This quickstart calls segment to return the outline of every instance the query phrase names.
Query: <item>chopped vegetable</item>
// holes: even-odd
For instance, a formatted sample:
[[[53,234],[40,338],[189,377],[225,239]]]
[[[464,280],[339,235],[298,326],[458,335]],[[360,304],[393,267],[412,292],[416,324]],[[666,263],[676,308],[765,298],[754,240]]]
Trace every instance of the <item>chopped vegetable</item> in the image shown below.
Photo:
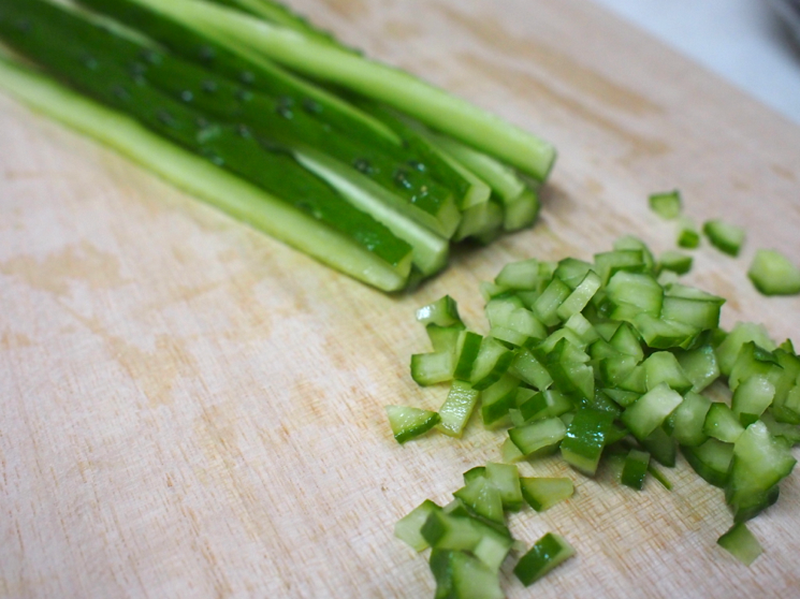
[[[400,406],[386,406],[387,416],[394,436],[398,443],[403,443],[427,432],[439,423],[441,419],[438,413],[431,411],[412,407]]]
[[[729,530],[718,539],[717,543],[726,550],[744,565],[748,566],[760,556],[763,550],[760,544],[744,523],[736,523]]]
[[[569,498],[574,494],[574,485],[571,479],[567,478],[527,477],[521,477],[520,483],[523,496],[525,500],[531,507],[537,511],[544,511],[560,502]]]
[[[650,460],[650,453],[632,448],[626,457],[620,479],[623,484],[637,490],[641,490],[647,473]]]
[[[800,293],[800,268],[789,260],[786,256],[776,250],[758,249],[755,254],[747,273],[754,286],[764,295],[792,295]]]
[[[776,346],[762,326],[743,322],[724,332],[719,325],[724,299],[687,285],[657,278],[659,265],[643,242],[628,236],[615,243],[614,250],[596,254],[592,263],[570,258],[554,263],[530,259],[506,265],[492,282],[482,286],[491,334],[483,337],[476,357],[470,356],[460,377],[450,373],[450,382],[476,394],[486,428],[507,430],[501,451],[505,462],[530,461],[558,452],[566,463],[585,476],[594,476],[604,456],[622,462],[620,483],[641,490],[649,473],[668,490],[672,486],[655,464],[674,467],[679,450],[701,478],[722,489],[736,523],[750,520],[777,500],[780,482],[795,468],[790,446],[800,443],[800,359],[790,341]],[[504,512],[518,505],[519,495],[536,510],[543,510],[573,494],[571,480],[531,477],[489,476],[489,466],[470,471],[464,487],[456,493],[466,511],[495,525],[504,525]],[[454,301],[447,296],[423,309],[423,316],[448,312],[447,325],[462,327],[448,334],[449,348],[459,356],[469,331],[457,315]],[[551,562],[532,553],[515,567],[524,582],[534,580]],[[730,404],[702,394],[712,385],[726,385],[732,396]],[[438,329],[435,336],[428,332],[436,351],[445,351]],[[553,551],[572,552],[551,540]]]
[[[680,192],[676,190],[668,192],[651,194],[648,199],[650,207],[656,214],[665,219],[675,219],[681,214],[682,208],[682,200]]]
[[[0,39],[17,54],[0,54],[0,85],[23,102],[117,149],[172,182],[234,216],[349,275],[385,291],[398,291],[445,268],[451,243],[470,237],[486,244],[504,230],[514,230],[531,224],[538,210],[537,192],[514,173],[511,163],[543,182],[556,155],[549,144],[402,72],[365,59],[285,9],[272,3],[230,0],[219,5],[203,1],[125,0],[79,0],[82,4],[104,16],[53,0],[6,0],[0,7]],[[260,54],[277,47],[289,67],[313,76],[323,72],[365,91],[400,110],[392,113],[372,100],[339,96]],[[94,123],[113,121],[126,123],[115,132]],[[439,130],[434,137],[415,117]],[[238,193],[220,191],[223,179]],[[85,94],[91,101],[77,101],[76,93]],[[49,84],[45,77],[52,76],[61,84]],[[128,119],[150,132],[138,131]],[[493,136],[480,133],[491,127]]]
[[[562,537],[554,533],[547,533],[540,539],[533,546],[520,560],[514,569],[514,573],[525,586],[529,586],[553,569],[575,554],[574,548]]]
[[[703,227],[703,231],[713,246],[725,253],[732,256],[738,256],[740,250],[745,240],[745,232],[743,228],[727,223],[719,219],[714,219],[706,222]]]
[[[693,257],[684,253],[673,250],[668,250],[661,254],[659,258],[659,264],[661,269],[671,271],[680,274],[684,274],[690,271],[693,263]]]
[[[677,246],[688,249],[693,249],[698,247],[700,243],[700,234],[694,221],[690,217],[682,216],[678,221]]]

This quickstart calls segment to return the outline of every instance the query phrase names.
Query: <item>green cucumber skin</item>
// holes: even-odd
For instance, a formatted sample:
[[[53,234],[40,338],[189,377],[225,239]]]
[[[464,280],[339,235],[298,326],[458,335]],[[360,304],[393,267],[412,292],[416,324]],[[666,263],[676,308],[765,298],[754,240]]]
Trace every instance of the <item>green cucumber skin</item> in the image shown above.
[[[128,70],[139,85],[149,84],[170,94],[175,100],[226,122],[244,123],[252,135],[264,137],[293,150],[311,149],[333,156],[342,166],[373,180],[390,194],[396,209],[424,221],[430,212],[436,213],[452,201],[452,192],[435,182],[423,171],[413,165],[421,164],[413,153],[389,146],[391,154],[347,135],[338,134],[334,125],[325,121],[319,104],[310,98],[285,95],[276,97],[246,87],[172,55],[143,45],[57,11],[49,10],[47,4],[39,7],[35,28],[53,41],[60,39],[62,51],[78,60],[86,56],[103,56],[102,60]]]
[[[37,36],[37,17],[46,16],[67,27],[81,19],[49,3],[38,0],[9,0],[0,10],[0,33],[8,43],[37,62],[44,64],[99,101],[130,114],[146,126],[219,166],[223,166],[308,215],[349,237],[356,243],[390,264],[399,265],[409,255],[411,248],[370,217],[352,207],[324,182],[303,169],[285,149],[244,134],[234,126],[216,124],[209,121],[205,115],[169,98],[147,85],[140,85],[127,71],[90,54],[79,64],[65,49],[58,38],[51,38],[47,29]],[[21,29],[18,25],[26,19],[28,24]]]
[[[353,137],[362,138],[374,147],[396,147],[399,141],[385,126],[324,90],[296,77],[277,65],[265,60],[254,60],[251,55],[237,54],[235,48],[226,47],[202,35],[154,7],[139,0],[75,0],[81,5],[118,20],[135,29],[146,32],[152,38],[177,55],[196,63],[230,80],[244,84],[250,89],[279,97],[290,97],[299,102],[308,97],[319,105],[320,113],[339,130]]]

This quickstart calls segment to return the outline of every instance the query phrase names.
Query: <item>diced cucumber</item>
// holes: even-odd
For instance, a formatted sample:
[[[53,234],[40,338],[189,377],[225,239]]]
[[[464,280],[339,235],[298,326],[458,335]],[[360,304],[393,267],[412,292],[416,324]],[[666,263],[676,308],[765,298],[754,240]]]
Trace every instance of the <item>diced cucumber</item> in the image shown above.
[[[448,327],[456,325],[463,325],[458,312],[457,303],[451,296],[445,294],[442,298],[420,308],[416,312],[416,320],[425,325],[434,324],[443,327]]]
[[[553,533],[547,533],[535,543],[533,547],[522,557],[514,568],[514,572],[518,579],[527,587],[575,554],[574,548],[560,535]]]
[[[731,406],[733,412],[742,424],[746,426],[757,420],[772,403],[776,392],[775,385],[766,377],[762,375],[753,375],[740,382],[732,395]]]
[[[471,387],[468,382],[454,380],[446,398],[439,411],[439,420],[436,427],[442,432],[453,437],[460,437],[476,406],[480,396],[480,392]]]
[[[707,482],[717,487],[724,488],[727,483],[731,461],[733,456],[733,444],[720,441],[716,439],[710,438],[699,446],[693,447],[682,446],[682,452],[693,469]]]
[[[679,274],[685,274],[691,270],[693,263],[693,257],[677,250],[669,250],[662,253],[659,258],[658,263],[661,269],[673,272]]]
[[[720,370],[715,350],[710,344],[705,344],[687,351],[681,350],[673,351],[682,370],[692,384],[692,391],[698,393],[702,391],[719,378],[720,374]]]
[[[648,198],[650,209],[664,219],[675,219],[682,213],[682,199],[679,190],[673,190],[668,192],[663,192],[651,194]]]
[[[508,434],[512,441],[525,456],[540,455],[556,449],[566,433],[566,427],[560,418],[554,417],[541,420],[519,427],[509,429]]]
[[[422,354],[415,354],[411,356],[410,372],[414,381],[421,386],[428,386],[449,381],[453,379],[454,366],[454,360],[453,353],[449,351],[442,351]]]
[[[735,442],[729,476],[726,487],[726,499],[734,510],[734,518],[738,522],[752,517],[773,503],[777,498],[777,484],[791,472],[796,462],[790,451],[790,447],[781,441],[772,437],[764,423],[757,421],[747,427]]]
[[[482,391],[481,402],[481,411],[484,424],[488,427],[497,423],[507,415],[510,409],[516,406],[516,402],[517,392],[521,382],[515,377],[508,375],[504,375],[495,383],[486,389]]]
[[[388,419],[394,436],[398,443],[402,444],[410,440],[427,432],[440,422],[440,417],[438,413],[428,410],[413,407],[403,406],[391,405],[385,407]]]
[[[501,491],[485,477],[477,477],[472,479],[462,488],[454,492],[454,496],[461,501],[468,507],[471,512],[492,522],[500,524],[504,524],[504,514]]]
[[[752,341],[769,352],[777,348],[763,324],[746,322],[738,322],[716,348],[716,352],[721,373],[729,377],[738,355],[745,343]]]
[[[492,485],[496,487],[500,493],[501,499],[505,510],[518,511],[522,506],[523,502],[523,498],[520,486],[520,477],[517,467],[512,465],[489,462],[486,465],[486,477]]]
[[[775,250],[763,249],[757,249],[747,273],[754,286],[764,295],[792,295],[800,293],[800,268],[791,261],[783,254]]]
[[[509,368],[514,358],[514,352],[510,350],[506,346],[490,336],[483,338],[479,352],[473,365],[471,380],[473,388],[479,390],[483,390],[497,382]]]
[[[708,398],[695,392],[688,392],[681,403],[671,415],[669,419],[673,438],[681,445],[693,447],[702,444],[709,436],[703,431],[707,415],[712,403]]]
[[[703,231],[712,245],[724,253],[732,256],[737,257],[745,239],[745,229],[725,222],[719,219],[713,219],[704,223],[703,227]]]
[[[418,506],[401,519],[396,522],[394,532],[395,536],[406,543],[413,549],[418,552],[426,549],[429,545],[428,541],[423,537],[421,530],[432,512],[442,510],[435,502],[426,499],[423,503]]]
[[[666,351],[659,351],[652,354],[643,362],[645,373],[645,377],[647,390],[651,390],[662,383],[666,383],[671,388],[683,395],[692,388],[692,383],[687,377],[674,354]]]
[[[462,551],[442,549],[432,550],[429,562],[437,585],[435,599],[503,599],[504,594],[501,588],[497,574],[476,558]]]
[[[572,497],[574,490],[574,485],[571,479],[558,477],[554,478],[546,477],[521,477],[520,482],[522,493],[525,500],[531,507],[537,511],[544,511],[562,501]]]
[[[743,522],[735,524],[717,540],[717,543],[742,563],[747,566],[751,565],[761,554],[763,550],[760,543]]]
[[[602,411],[586,407],[577,410],[566,432],[560,447],[562,458],[569,464],[588,476],[594,476],[601,456],[606,443],[606,438],[614,419],[614,413]]]
[[[658,427],[662,425],[665,420],[683,401],[683,397],[665,383],[661,383],[643,395],[635,402],[625,409],[621,417],[622,421],[637,439],[642,440],[651,434]]]
[[[634,489],[638,490],[642,489],[647,472],[650,459],[649,453],[632,448],[626,457],[620,479],[621,483]]]
[[[745,430],[737,417],[727,404],[719,402],[712,402],[705,419],[703,431],[706,435],[727,443],[733,443]]]
[[[690,217],[683,216],[678,219],[676,243],[680,247],[689,249],[693,249],[698,247],[700,243],[700,234],[695,223]]]

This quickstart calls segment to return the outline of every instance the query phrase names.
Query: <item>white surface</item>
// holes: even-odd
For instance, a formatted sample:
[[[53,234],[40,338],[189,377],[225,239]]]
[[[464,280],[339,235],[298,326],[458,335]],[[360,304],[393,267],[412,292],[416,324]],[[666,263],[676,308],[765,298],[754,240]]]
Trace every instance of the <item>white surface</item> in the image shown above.
[[[595,0],[719,74],[800,125],[800,50],[768,0],[674,0],[667,2],[660,0]]]

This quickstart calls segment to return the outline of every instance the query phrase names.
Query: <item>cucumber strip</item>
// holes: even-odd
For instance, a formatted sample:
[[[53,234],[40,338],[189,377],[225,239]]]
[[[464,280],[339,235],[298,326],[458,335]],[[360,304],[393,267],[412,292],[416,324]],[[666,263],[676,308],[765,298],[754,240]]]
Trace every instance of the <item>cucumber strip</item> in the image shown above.
[[[405,241],[412,247],[413,263],[424,276],[430,276],[440,271],[447,265],[449,250],[448,241],[427,228],[422,226],[402,213],[403,209],[388,191],[353,169],[346,168],[340,163],[323,154],[309,150],[301,150],[295,153],[298,162],[327,182],[349,200],[352,204],[384,225],[397,237]]]
[[[452,156],[490,186],[493,194],[503,206],[503,229],[507,231],[516,231],[531,225],[535,220],[540,207],[539,197],[536,189],[527,185],[511,168],[496,159],[446,136],[438,135],[434,137],[436,144]]]
[[[421,530],[431,514],[435,511],[441,511],[441,507],[432,501],[426,499],[425,501],[395,523],[394,533],[397,538],[403,541],[416,551],[419,552],[429,547],[429,543],[423,536]]]
[[[648,202],[651,210],[657,214],[662,218],[668,220],[677,218],[682,213],[682,198],[679,190],[673,190],[671,191],[651,194],[648,198]]]
[[[358,247],[341,235],[268,193],[199,157],[152,133],[133,120],[70,91],[34,71],[0,59],[0,86],[31,108],[105,144],[183,190],[259,230],[346,274],[385,291],[394,291],[405,287],[410,258],[393,265]]]
[[[116,19],[130,27],[147,32],[148,36],[157,41],[176,54],[210,69],[231,80],[242,84],[245,88],[292,99],[299,105],[305,105],[313,108],[312,113],[320,115],[323,121],[330,123],[338,131],[365,142],[367,146],[385,149],[399,146],[400,140],[386,125],[333,94],[292,74],[249,49],[237,44],[222,45],[162,11],[162,3],[150,3],[139,0],[76,0],[80,4]]]
[[[93,30],[93,26],[83,21],[71,11],[60,9],[48,2],[26,0],[23,7],[12,4],[3,8],[11,18],[0,22],[0,32],[5,40],[23,54],[53,70],[72,84],[111,107],[128,113],[147,127],[215,164],[230,171],[342,234],[390,264],[405,267],[409,246],[368,215],[356,209],[345,201],[326,183],[303,168],[281,147],[268,140],[256,139],[227,124],[208,121],[204,115],[181,103],[174,101],[148,86],[137,84],[128,71],[104,56],[97,57],[94,46],[86,46],[88,54],[79,62],[50,33],[47,23],[57,22],[76,31]],[[13,19],[35,18],[30,28],[23,30],[13,26]]]
[[[555,159],[555,151],[551,145],[466,102],[401,71],[354,55],[297,33],[203,1],[173,0],[162,5],[154,0],[138,0],[153,6],[218,41],[248,45],[276,62],[316,79],[347,88],[403,111],[431,127],[515,166],[538,180],[546,179]]]
[[[760,556],[763,551],[761,544],[746,526],[743,522],[735,524],[717,540],[717,544],[723,548],[744,565],[749,566]]]
[[[713,219],[704,223],[703,228],[704,233],[712,245],[724,253],[734,257],[738,255],[745,240],[745,229],[725,222],[719,219]]]
[[[402,444],[427,432],[440,422],[440,417],[438,413],[428,410],[405,406],[390,405],[385,407],[387,415],[394,437],[398,443]]]
[[[428,138],[467,169],[486,183],[501,201],[504,206],[516,200],[529,188],[521,178],[510,167],[495,159],[447,136],[430,133]]]
[[[321,42],[330,44],[341,49],[356,52],[355,50],[351,50],[338,42],[331,33],[322,30],[312,25],[303,17],[293,12],[286,5],[270,0],[210,0],[219,4],[231,7],[235,7],[252,15],[257,16],[270,22],[292,29],[296,30],[304,35],[311,37]]]
[[[574,548],[560,535],[553,533],[547,533],[535,543],[531,549],[521,558],[514,569],[514,573],[521,582],[527,587],[575,554]]]
[[[767,296],[778,295],[794,295],[800,293],[800,269],[784,255],[776,250],[757,249],[747,273],[749,278],[758,291]]]

